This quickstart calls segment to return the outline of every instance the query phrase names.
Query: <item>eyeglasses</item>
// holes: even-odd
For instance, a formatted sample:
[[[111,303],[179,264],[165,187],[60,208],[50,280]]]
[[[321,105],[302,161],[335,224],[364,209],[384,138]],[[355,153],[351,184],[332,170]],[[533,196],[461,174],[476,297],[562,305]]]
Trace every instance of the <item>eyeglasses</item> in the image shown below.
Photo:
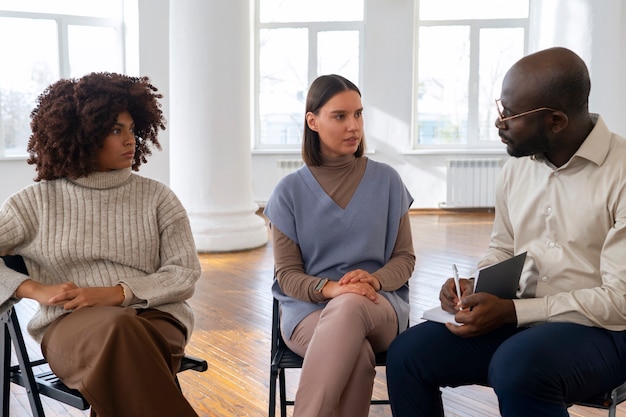
[[[503,122],[520,117],[537,112],[545,110],[554,111],[560,111],[555,109],[547,107],[543,107],[531,110],[514,115],[505,117],[503,113],[505,108],[502,106],[501,99],[495,99],[496,105],[499,116],[499,122]]]

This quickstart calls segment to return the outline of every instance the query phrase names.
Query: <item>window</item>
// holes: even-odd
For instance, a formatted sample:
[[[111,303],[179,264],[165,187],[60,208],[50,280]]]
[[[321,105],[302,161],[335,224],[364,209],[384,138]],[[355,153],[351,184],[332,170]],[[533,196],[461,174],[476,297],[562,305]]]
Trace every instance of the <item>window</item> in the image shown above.
[[[256,149],[299,149],[302,138],[305,102],[308,86],[319,75],[334,73],[342,75],[358,85],[362,54],[363,12],[363,0],[318,0],[314,2],[303,2],[299,0],[256,0],[257,21],[255,103]]]
[[[529,7],[528,0],[477,0],[470,2],[463,0],[419,0],[417,8],[416,53],[417,60],[414,90],[414,147],[418,149],[431,148],[458,148],[492,147],[498,139],[494,123],[497,113],[494,100],[499,97],[503,76],[510,66],[526,52]]]
[[[124,72],[123,1],[98,0],[86,2],[82,0],[0,0],[0,53],[4,64],[0,66],[0,156],[16,156],[25,155],[30,132],[30,113],[36,104],[36,98],[46,87],[60,78],[78,77],[93,71]]]

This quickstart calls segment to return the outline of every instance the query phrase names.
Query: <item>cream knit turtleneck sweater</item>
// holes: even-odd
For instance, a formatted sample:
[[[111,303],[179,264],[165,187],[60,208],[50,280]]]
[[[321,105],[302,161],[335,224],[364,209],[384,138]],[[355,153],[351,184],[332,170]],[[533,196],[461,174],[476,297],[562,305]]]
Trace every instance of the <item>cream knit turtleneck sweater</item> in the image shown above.
[[[29,186],[9,198],[0,208],[0,254],[16,253],[24,257],[31,278],[46,285],[71,281],[80,287],[101,287],[122,284],[127,292],[125,303],[135,308],[155,308],[170,313],[185,325],[188,337],[193,327],[193,312],[185,300],[191,297],[201,270],[187,215],[180,202],[171,190],[162,183],[133,174],[130,169],[94,173],[86,177],[73,180],[63,179],[42,182]],[[0,301],[4,310],[15,300],[11,295],[27,277],[8,269],[0,262]],[[64,312],[62,307],[41,306],[28,325],[28,331],[39,342],[47,326]]]

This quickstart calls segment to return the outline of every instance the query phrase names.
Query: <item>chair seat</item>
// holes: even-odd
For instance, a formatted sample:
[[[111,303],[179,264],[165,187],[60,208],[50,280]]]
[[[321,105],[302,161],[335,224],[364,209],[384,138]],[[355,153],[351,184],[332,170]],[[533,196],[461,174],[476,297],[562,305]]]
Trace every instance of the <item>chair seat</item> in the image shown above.
[[[180,368],[178,372],[181,372],[189,370],[193,370],[199,372],[204,372],[208,370],[208,364],[206,360],[188,355],[185,355],[182,360]]]
[[[75,408],[83,410],[89,409],[90,405],[80,392],[74,389],[67,387],[52,371],[48,370],[40,373],[33,373],[34,378],[39,394],[43,395],[69,405]],[[208,368],[208,364],[206,360],[187,355],[185,355],[182,360],[179,372],[190,370],[200,372],[205,372]],[[27,384],[26,378],[21,371],[19,365],[10,366],[10,373],[9,377],[11,382],[26,388]],[[44,359],[30,362],[30,368],[44,365],[47,363]],[[13,315],[14,324],[17,320],[14,312],[11,312]]]
[[[91,407],[79,391],[69,388],[51,371],[47,371],[38,374],[34,374],[35,381],[38,388],[39,393],[48,397],[69,405],[78,409],[85,410]],[[24,376],[17,365],[11,368],[10,378],[11,382],[15,383],[26,388],[26,382]]]
[[[281,344],[277,350],[275,355],[272,361],[272,366],[285,369],[293,369],[302,368],[303,358]],[[375,358],[376,366],[386,366],[386,352],[380,352],[375,354]]]
[[[287,348],[282,344],[277,350],[275,355],[272,361],[272,365],[280,368],[287,369],[291,369],[302,368],[303,358],[296,354],[292,351]]]
[[[626,400],[626,382],[610,392],[605,392],[582,402],[578,402],[575,404],[591,407],[603,409],[609,409],[616,405],[621,403]]]

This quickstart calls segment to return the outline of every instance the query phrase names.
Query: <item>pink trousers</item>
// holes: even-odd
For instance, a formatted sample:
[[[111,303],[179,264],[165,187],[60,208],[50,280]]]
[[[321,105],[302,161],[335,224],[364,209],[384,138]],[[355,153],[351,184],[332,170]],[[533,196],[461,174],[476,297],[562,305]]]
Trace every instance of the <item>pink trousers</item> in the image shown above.
[[[62,316],[52,323],[45,332],[42,342],[42,351],[53,371],[67,386],[79,390],[91,405],[91,415],[101,417],[137,417],[141,416],[160,417],[198,417],[196,413],[181,393],[174,380],[184,354],[185,340],[185,330],[183,325],[171,315],[154,309],[136,310],[132,308],[110,307],[87,307]]]
[[[291,339],[285,341],[289,348],[305,358],[295,399],[294,417],[368,417],[375,375],[375,352],[385,351],[398,333],[398,320],[394,309],[384,297],[379,296],[377,304],[359,294],[344,294],[331,300],[324,309],[310,314],[296,327]]]

